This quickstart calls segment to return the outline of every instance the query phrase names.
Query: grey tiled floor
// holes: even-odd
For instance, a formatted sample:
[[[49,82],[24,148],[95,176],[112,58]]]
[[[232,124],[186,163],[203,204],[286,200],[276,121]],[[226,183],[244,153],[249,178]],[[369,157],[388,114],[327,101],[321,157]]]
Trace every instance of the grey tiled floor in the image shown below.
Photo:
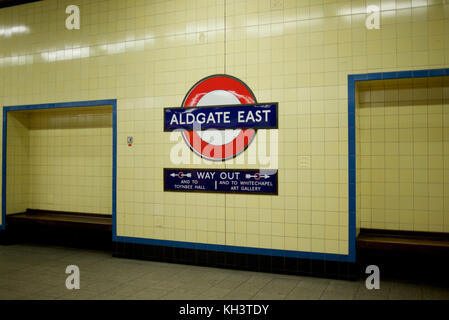
[[[228,300],[249,299],[286,299],[290,300],[311,299],[449,299],[449,288],[439,287],[421,284],[393,281],[381,281],[381,290],[366,290],[363,281],[347,281],[308,277],[270,274],[145,261],[114,258],[108,252],[40,245],[11,245],[0,247],[0,299],[182,299],[224,299]],[[81,289],[72,291],[65,288],[66,277],[65,270],[71,263],[80,267]]]

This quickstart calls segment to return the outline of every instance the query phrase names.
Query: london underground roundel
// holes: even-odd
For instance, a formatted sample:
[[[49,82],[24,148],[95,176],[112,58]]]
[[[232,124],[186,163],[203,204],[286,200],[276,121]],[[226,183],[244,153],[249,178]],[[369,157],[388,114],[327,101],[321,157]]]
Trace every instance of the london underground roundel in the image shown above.
[[[206,107],[217,106],[254,104],[257,103],[255,96],[249,87],[239,79],[228,75],[214,75],[205,78],[196,83],[189,91],[185,97],[181,107]],[[182,134],[185,141],[190,148],[198,155],[208,160],[219,161],[230,159],[237,156],[247,148],[254,138],[256,134],[256,130],[252,128],[245,128],[243,129],[213,130],[195,131],[184,131]]]

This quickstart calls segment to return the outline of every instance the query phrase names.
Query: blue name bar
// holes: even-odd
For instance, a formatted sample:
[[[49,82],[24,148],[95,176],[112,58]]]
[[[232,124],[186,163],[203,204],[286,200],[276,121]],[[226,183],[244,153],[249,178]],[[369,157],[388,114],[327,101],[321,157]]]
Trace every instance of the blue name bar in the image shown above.
[[[228,169],[172,169],[164,168],[164,191],[193,192],[207,192],[230,193],[238,193],[268,195],[278,195],[278,170],[270,170],[244,169],[240,170]]]
[[[249,128],[260,129],[274,129],[278,128],[278,103],[266,103],[264,104],[236,105],[230,106],[195,107],[167,108],[164,109],[164,131],[185,130],[190,131],[194,130],[219,129],[245,129]]]

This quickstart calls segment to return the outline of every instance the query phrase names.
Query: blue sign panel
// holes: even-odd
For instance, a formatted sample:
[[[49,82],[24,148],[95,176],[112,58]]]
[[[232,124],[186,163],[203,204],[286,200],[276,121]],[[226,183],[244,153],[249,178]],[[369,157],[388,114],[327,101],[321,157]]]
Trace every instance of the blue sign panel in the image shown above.
[[[228,169],[170,169],[164,168],[164,191],[199,192],[243,193],[250,194],[261,194],[278,195],[278,174],[277,170],[250,170],[244,169],[240,170]]]
[[[164,108],[164,131],[173,131],[179,129],[190,131],[195,130],[218,129],[244,129],[248,128],[261,129],[274,129],[278,128],[278,103],[266,103],[262,104],[239,105],[227,106],[196,107]]]

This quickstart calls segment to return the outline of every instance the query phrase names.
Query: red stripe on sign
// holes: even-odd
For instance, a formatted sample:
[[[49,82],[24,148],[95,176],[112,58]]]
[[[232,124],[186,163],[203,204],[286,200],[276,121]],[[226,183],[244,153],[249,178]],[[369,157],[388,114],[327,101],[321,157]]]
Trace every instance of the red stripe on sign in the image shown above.
[[[241,104],[251,104],[256,103],[256,99],[250,89],[241,81],[233,77],[225,75],[218,75],[205,78],[192,87],[186,96],[182,105],[184,107],[196,107],[199,101],[208,93],[217,90],[224,90],[230,92],[239,100]],[[206,142],[194,131],[187,131],[183,132],[184,139],[192,150],[200,156],[210,160],[225,160],[236,156],[246,149],[255,136],[256,132],[254,129],[242,129],[236,138],[227,144],[221,145],[213,145]]]

